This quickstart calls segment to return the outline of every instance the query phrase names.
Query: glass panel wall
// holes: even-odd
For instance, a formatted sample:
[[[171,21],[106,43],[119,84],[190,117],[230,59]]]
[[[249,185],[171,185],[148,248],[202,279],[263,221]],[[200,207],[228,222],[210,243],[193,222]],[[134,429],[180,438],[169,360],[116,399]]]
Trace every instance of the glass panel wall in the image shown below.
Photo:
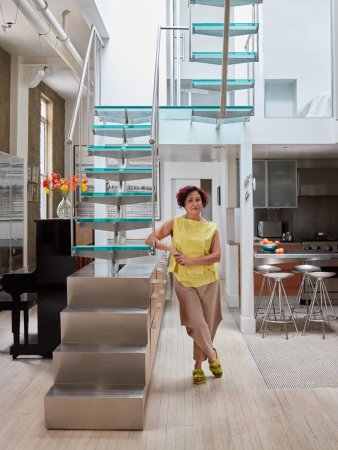
[[[23,213],[24,165],[23,158],[15,157],[0,151],[0,202],[1,206],[0,211],[0,276],[7,272],[14,270],[23,266]]]

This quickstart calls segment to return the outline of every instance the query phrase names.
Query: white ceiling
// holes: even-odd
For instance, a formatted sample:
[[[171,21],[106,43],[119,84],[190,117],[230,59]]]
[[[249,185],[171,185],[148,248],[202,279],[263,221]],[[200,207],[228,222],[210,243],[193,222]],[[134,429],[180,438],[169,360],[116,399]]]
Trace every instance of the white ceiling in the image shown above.
[[[28,21],[22,13],[18,10],[17,22],[6,33],[0,27],[0,46],[6,51],[12,55],[17,55],[21,57],[24,63],[32,63],[44,65],[48,65],[51,69],[51,73],[47,72],[44,80],[51,88],[55,90],[64,98],[75,96],[77,91],[78,84],[69,68],[58,56],[52,48],[43,37],[39,37],[38,33]],[[67,9],[71,11],[66,20],[66,30],[73,44],[81,56],[84,57],[90,31],[77,5],[77,0],[48,0],[48,7],[58,21],[62,26],[62,12]],[[5,22],[11,21],[14,22],[16,14],[17,8],[12,0],[0,0],[0,3]],[[0,20],[2,26],[3,18],[0,13]]]

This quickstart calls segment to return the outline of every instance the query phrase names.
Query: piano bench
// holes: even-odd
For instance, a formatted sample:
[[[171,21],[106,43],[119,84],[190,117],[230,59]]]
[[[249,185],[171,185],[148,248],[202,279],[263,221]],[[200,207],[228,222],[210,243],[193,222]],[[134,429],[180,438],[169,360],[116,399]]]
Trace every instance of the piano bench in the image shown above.
[[[20,295],[20,303],[19,310],[24,312],[24,342],[27,346],[28,342],[29,317],[29,311],[36,303],[36,293],[24,293]],[[10,294],[0,290],[0,311],[11,311],[13,314],[13,308],[16,306]],[[13,317],[12,319],[12,333],[16,332],[14,331]]]

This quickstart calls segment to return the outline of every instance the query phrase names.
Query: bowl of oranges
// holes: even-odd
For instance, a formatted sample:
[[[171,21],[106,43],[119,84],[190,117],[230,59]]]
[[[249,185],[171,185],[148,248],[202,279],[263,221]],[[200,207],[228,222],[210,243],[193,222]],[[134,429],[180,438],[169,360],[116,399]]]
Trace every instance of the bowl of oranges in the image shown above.
[[[259,242],[259,245],[262,250],[268,252],[276,252],[280,244],[280,242],[278,241],[272,241],[266,238],[265,238]]]

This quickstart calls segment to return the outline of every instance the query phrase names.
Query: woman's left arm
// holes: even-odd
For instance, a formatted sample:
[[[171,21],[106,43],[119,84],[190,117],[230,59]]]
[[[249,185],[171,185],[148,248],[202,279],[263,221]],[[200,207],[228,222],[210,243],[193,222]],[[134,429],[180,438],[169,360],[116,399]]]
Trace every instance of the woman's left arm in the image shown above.
[[[221,247],[219,233],[217,230],[213,237],[209,254],[202,256],[194,258],[189,258],[183,255],[174,255],[177,263],[184,265],[209,265],[220,261],[221,257]]]

